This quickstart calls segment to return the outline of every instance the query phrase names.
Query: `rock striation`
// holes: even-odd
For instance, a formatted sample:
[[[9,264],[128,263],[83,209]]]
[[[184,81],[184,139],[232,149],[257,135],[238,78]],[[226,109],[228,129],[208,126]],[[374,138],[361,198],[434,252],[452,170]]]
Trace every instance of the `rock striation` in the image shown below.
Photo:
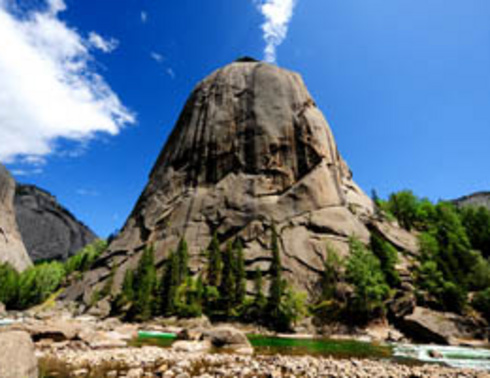
[[[239,237],[243,243],[247,269],[251,275],[257,266],[267,273],[270,261],[269,245],[272,224],[278,231],[285,277],[298,288],[311,294],[315,292],[323,269],[326,246],[329,242],[342,254],[348,253],[348,238],[354,235],[367,243],[370,235],[365,223],[373,211],[372,202],[353,181],[351,172],[338,150],[330,128],[298,74],[266,63],[242,59],[216,71],[197,85],[191,94],[173,130],[150,175],[148,183],[120,234],[97,263],[97,268],[85,275],[84,280],[67,290],[66,295],[69,299],[85,298],[89,302],[93,290],[101,287],[114,266],[118,267],[114,282],[116,290],[121,283],[126,269],[135,267],[144,248],[150,244],[155,247],[158,266],[184,236],[189,244],[192,271],[197,272],[203,268],[203,253],[215,231],[222,245]]]
[[[14,180],[4,166],[0,164],[0,263],[7,262],[20,272],[33,265],[27,253],[19,231],[16,219],[14,207],[14,198],[16,185]]]
[[[32,185],[17,185],[15,200],[15,208],[18,225],[26,248],[33,261],[46,260],[65,260],[96,239],[96,235],[86,226],[78,220],[65,208],[59,204],[55,197],[46,191]]]

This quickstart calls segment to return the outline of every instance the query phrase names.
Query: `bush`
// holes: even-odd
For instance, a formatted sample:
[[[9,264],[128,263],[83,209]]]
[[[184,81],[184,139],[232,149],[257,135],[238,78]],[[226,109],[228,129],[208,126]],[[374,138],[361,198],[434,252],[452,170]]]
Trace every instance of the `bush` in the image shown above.
[[[107,242],[103,240],[99,239],[86,246],[80,251],[76,254],[68,259],[65,264],[66,275],[68,275],[76,271],[80,272],[84,272],[90,269],[93,265],[96,260],[102,253],[107,247]]]
[[[381,269],[379,261],[374,254],[363,246],[361,242],[356,239],[352,238],[350,244],[351,254],[347,262],[346,271],[347,280],[354,286],[354,295],[349,304],[350,311],[354,317],[359,317],[359,320],[368,320],[372,317],[385,313],[385,306],[384,302],[388,297],[390,292]]]
[[[65,276],[65,270],[63,264],[58,262],[52,262],[50,263],[43,263],[30,268],[24,271],[20,276],[18,283],[18,294],[15,306],[18,309],[25,309],[43,302],[55,291],[59,288]]]
[[[0,264],[0,302],[4,304],[8,308],[14,305],[17,299],[18,291],[18,287],[19,275],[15,269],[8,263],[3,263],[5,264]]]
[[[482,313],[482,315],[486,318],[489,323],[490,321],[490,288],[486,288],[488,289],[481,291],[476,294],[472,302],[472,306],[478,311]]]

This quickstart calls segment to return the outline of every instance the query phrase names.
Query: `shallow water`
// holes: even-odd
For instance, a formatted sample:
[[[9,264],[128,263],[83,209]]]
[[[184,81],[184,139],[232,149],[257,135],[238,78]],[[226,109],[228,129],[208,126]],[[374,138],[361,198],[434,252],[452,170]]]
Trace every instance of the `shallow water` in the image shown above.
[[[427,345],[399,344],[395,346],[393,352],[394,358],[410,359],[428,363],[437,363],[446,365],[457,368],[467,368],[481,370],[490,371],[490,349],[464,347]],[[431,350],[442,356],[438,358],[431,357]]]
[[[457,368],[466,368],[490,371],[490,349],[428,345],[400,344],[380,344],[350,340],[337,340],[317,338],[302,339],[256,335],[247,335],[257,355],[276,355],[274,354],[301,356],[307,355],[321,357],[385,359],[407,364],[433,363],[445,365]],[[175,338],[164,334],[159,337],[159,333],[140,333],[139,337],[132,342],[133,346],[153,345],[167,348],[171,346]],[[431,351],[441,354],[440,358],[430,357]]]

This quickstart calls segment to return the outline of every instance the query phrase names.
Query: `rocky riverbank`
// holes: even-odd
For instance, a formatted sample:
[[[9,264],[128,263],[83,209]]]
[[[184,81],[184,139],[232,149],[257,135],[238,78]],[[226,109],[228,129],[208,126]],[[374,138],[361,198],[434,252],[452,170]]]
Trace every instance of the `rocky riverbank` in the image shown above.
[[[304,356],[247,356],[231,354],[182,353],[156,347],[134,348],[80,351],[67,349],[38,351],[42,368],[48,368],[62,377],[66,374],[70,377],[173,377],[177,378],[196,377],[361,377],[477,377],[488,377],[488,373],[466,370],[453,369],[435,365],[411,366],[382,361],[352,359],[342,360]]]

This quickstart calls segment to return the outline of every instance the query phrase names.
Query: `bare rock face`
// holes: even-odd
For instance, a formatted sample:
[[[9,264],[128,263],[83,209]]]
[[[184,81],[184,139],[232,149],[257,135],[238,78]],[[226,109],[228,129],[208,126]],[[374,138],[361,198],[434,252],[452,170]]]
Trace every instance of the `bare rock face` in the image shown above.
[[[37,358],[36,359],[34,345],[28,333],[17,331],[7,332],[0,332],[0,377],[5,378],[35,378],[39,377]]]
[[[26,251],[17,225],[14,207],[15,182],[4,166],[0,164],[0,263],[7,262],[20,272],[33,265]]]
[[[453,201],[458,207],[473,206],[478,207],[483,206],[490,210],[490,192],[477,192],[460,198]]]
[[[87,274],[83,283],[69,289],[66,294],[71,300],[83,296],[87,300],[95,287],[100,287],[114,265],[119,266],[114,285],[120,285],[126,269],[135,267],[143,249],[150,244],[155,247],[157,264],[161,263],[184,236],[189,244],[192,270],[196,272],[202,269],[204,262],[201,252],[209,245],[212,235],[216,231],[221,244],[239,237],[243,242],[247,270],[251,273],[258,267],[267,272],[270,260],[269,242],[273,223],[279,235],[284,272],[288,280],[301,290],[311,293],[316,291],[327,243],[331,243],[342,254],[348,253],[348,236],[355,235],[367,243],[370,234],[363,221],[373,212],[372,202],[353,181],[351,172],[339,153],[329,125],[316,105],[298,74],[261,62],[239,61],[218,70],[198,84],[190,96],[176,125],[152,171],[147,185],[122,231],[99,261],[97,269]]]
[[[75,218],[68,210],[59,204],[53,195],[33,185],[17,185],[15,200],[15,208],[17,220],[22,237],[28,253],[33,261],[50,259],[65,260],[96,239],[96,235],[86,226]]]

